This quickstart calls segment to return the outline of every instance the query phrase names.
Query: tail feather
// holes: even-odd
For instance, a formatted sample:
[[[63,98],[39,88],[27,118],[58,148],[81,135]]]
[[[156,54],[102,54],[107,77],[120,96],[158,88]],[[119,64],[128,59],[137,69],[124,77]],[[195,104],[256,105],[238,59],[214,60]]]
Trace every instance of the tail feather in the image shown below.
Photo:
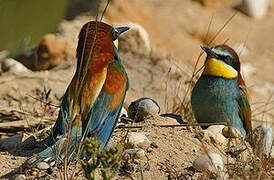
[[[36,155],[35,155],[29,159],[28,163],[31,164],[35,164],[43,161],[50,162],[54,161],[58,164],[62,163],[67,156],[69,161],[73,160],[76,156],[78,152],[78,148],[82,138],[82,128],[77,127],[73,127],[70,134],[68,134],[64,135],[51,146],[48,147],[44,150]],[[69,136],[69,137],[66,136],[70,135]]]

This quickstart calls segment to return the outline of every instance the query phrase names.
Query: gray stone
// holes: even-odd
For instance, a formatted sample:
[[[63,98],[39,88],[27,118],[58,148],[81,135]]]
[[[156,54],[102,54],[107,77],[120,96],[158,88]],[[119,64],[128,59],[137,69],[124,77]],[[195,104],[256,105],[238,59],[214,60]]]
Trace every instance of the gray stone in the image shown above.
[[[132,102],[128,108],[128,112],[129,118],[133,119],[137,121],[142,121],[146,116],[151,115],[159,114],[160,112],[160,108],[158,104],[155,100],[145,97],[143,98],[141,98],[133,102]]]

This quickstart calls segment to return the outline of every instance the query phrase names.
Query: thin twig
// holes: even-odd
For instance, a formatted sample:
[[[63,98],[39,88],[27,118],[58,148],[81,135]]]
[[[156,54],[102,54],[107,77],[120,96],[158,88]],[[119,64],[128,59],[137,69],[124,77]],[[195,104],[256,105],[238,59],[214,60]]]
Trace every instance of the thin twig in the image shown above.
[[[221,122],[217,123],[197,123],[181,124],[170,124],[162,125],[152,124],[152,126],[157,127],[165,128],[174,127],[183,127],[198,126],[207,127],[205,126],[220,125],[226,125],[228,124],[224,122]],[[143,128],[148,126],[130,126],[120,125],[115,128],[117,129],[126,129],[131,128],[129,129],[139,128]]]

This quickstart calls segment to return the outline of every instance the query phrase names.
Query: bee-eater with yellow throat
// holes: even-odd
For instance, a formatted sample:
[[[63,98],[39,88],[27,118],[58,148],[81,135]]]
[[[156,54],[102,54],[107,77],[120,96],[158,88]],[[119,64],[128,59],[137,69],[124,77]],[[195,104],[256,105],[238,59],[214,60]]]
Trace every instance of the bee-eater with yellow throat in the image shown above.
[[[236,128],[241,134],[244,137],[252,131],[251,120],[251,111],[245,83],[241,75],[240,70],[241,67],[238,55],[232,48],[225,44],[212,47],[201,47],[207,54],[202,74],[194,86],[191,97],[192,110],[198,123],[212,123],[225,122],[229,126]]]

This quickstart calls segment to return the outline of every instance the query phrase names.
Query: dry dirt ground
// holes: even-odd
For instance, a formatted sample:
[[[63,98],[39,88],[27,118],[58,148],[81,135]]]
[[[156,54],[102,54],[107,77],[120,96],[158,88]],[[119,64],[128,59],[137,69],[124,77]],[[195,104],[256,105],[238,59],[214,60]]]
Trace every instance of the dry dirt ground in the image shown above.
[[[172,112],[174,105],[178,104],[185,94],[194,64],[201,51],[200,47],[203,37],[206,33],[211,19],[213,19],[210,27],[209,34],[215,34],[236,11],[234,7],[240,3],[236,0],[204,7],[196,1],[188,0],[150,1],[138,0],[115,0],[109,7],[104,19],[114,24],[120,22],[131,22],[141,24],[148,32],[152,49],[151,53],[143,53],[142,44],[134,45],[138,47],[122,48],[120,53],[126,67],[131,83],[125,102],[125,108],[134,100],[145,96],[155,99],[161,107],[161,113]],[[24,134],[24,139],[33,134],[43,137],[57,116],[58,108],[41,102],[39,100],[58,105],[63,94],[71,79],[75,69],[75,58],[49,71],[31,72],[16,74],[1,74],[0,79],[0,123],[16,122],[14,126],[0,126],[0,139],[17,134]],[[137,130],[147,132],[149,140],[158,145],[147,152],[147,159],[139,160],[145,164],[141,166],[139,161],[133,162],[134,168],[132,174],[120,174],[116,179],[141,179],[142,173],[145,179],[208,179],[207,175],[195,171],[191,166],[195,158],[206,152],[217,152],[230,162],[237,162],[231,174],[243,178],[243,174],[235,168],[252,164],[247,152],[235,159],[231,157],[230,151],[239,149],[228,149],[226,144],[215,142],[203,135],[202,131],[196,128],[158,128],[150,124],[177,124],[173,120],[160,117],[150,117],[143,122],[137,124],[145,127]],[[253,20],[239,11],[218,37],[215,43],[222,43],[228,39],[228,44],[234,47],[243,43],[247,49],[240,56],[243,67],[243,73],[247,84],[250,88],[253,113],[253,123],[254,127],[265,121],[273,127],[274,119],[273,100],[272,96],[274,92],[274,42],[273,38],[274,20],[274,12],[272,6],[264,20]],[[45,171],[26,170],[21,166],[28,157],[39,150],[32,144],[25,149],[0,149],[0,178],[7,179],[18,173],[25,174],[30,179],[59,179],[60,175],[57,168],[53,168],[53,174]],[[92,17],[79,17],[70,22],[64,21],[61,25],[60,35],[75,45],[79,28]],[[126,130],[116,129],[111,144],[117,143]],[[250,172],[260,170],[249,168]],[[81,172],[77,179],[83,179]],[[204,61],[202,56],[200,65]]]

